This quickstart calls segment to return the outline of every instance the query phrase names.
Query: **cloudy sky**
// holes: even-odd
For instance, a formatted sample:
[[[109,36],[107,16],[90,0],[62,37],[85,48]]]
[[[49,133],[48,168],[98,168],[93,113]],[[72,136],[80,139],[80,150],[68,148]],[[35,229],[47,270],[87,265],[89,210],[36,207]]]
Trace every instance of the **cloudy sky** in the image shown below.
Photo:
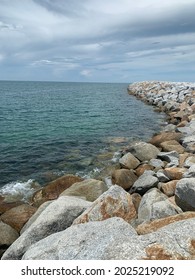
[[[0,80],[28,80],[102,82],[129,82],[145,80],[195,81],[195,0],[62,0],[0,0]]]

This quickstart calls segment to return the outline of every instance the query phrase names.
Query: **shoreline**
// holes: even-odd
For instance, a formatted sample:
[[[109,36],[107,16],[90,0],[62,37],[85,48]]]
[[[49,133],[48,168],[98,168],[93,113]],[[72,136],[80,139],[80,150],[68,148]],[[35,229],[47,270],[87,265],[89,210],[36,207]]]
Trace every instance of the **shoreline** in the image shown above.
[[[19,205],[14,205],[0,216],[0,231],[8,225],[12,238],[4,243],[3,255],[2,259],[40,259],[40,248],[45,247],[43,260],[49,258],[51,253],[47,252],[47,247],[44,242],[50,242],[61,231],[68,250],[60,258],[58,250],[54,244],[52,258],[71,259],[68,236],[80,230],[87,234],[83,238],[86,243],[85,254],[77,244],[78,255],[76,259],[84,259],[84,254],[87,259],[145,259],[195,259],[195,250],[193,228],[195,229],[195,90],[195,84],[182,82],[152,82],[139,82],[128,85],[128,93],[166,114],[168,123],[163,130],[155,135],[147,142],[139,141],[131,144],[123,149],[122,154],[117,166],[110,170],[112,185],[109,189],[102,180],[83,179],[73,175],[66,175],[53,181],[44,188],[36,192],[33,196],[31,205],[27,206]],[[109,232],[108,228],[113,228],[113,242],[118,242],[114,232],[118,224],[128,232],[123,237],[123,232],[119,230],[118,234],[122,235],[122,242],[127,242],[131,249],[124,253],[124,248],[112,252],[107,249],[111,246],[111,241],[104,236],[105,250],[101,254],[97,252],[92,253],[87,244],[92,242],[90,234],[91,228],[104,227]],[[21,220],[19,225],[10,218],[9,214]],[[63,215],[70,221],[65,224],[61,220]],[[144,243],[140,236],[148,237],[149,241]],[[44,226],[46,231],[40,232],[40,224]],[[128,233],[133,232],[133,239],[129,240]],[[159,241],[150,246],[157,236],[159,237]],[[52,213],[52,209],[57,209],[59,215]],[[51,229],[52,224],[58,223],[58,227]],[[178,250],[177,242],[181,243],[183,247]],[[14,214],[14,209],[20,211],[20,215]],[[30,239],[29,244],[24,244],[24,240]],[[74,214],[70,214],[70,208],[74,209]],[[138,249],[134,252],[134,245],[134,241]],[[53,218],[46,218],[50,212]],[[102,240],[102,235],[98,236],[98,241]],[[185,224],[185,228],[182,233],[181,229]],[[179,241],[175,238],[180,234]],[[165,237],[170,237],[170,242]],[[0,250],[2,242],[0,240]]]

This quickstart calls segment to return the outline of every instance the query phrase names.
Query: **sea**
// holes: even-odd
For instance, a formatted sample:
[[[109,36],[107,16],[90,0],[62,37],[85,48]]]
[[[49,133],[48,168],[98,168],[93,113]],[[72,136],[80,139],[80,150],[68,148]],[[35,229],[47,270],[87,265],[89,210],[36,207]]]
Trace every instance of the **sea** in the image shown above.
[[[160,130],[164,122],[164,115],[154,111],[153,106],[148,106],[133,96],[128,95],[127,90],[128,84],[112,83],[88,83],[54,82],[0,81],[0,195],[25,200],[33,193],[35,189],[45,185],[49,182],[65,174],[72,174],[87,178],[97,178],[110,164],[115,164],[120,156],[121,150],[131,142],[140,139],[146,141],[156,132]]]

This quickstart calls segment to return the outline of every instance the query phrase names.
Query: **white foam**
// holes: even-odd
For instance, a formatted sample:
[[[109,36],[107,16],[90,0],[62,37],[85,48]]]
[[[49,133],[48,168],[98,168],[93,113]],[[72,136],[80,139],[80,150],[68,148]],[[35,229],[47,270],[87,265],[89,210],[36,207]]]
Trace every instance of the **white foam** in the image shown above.
[[[35,187],[39,186],[34,180],[30,179],[28,181],[24,182],[17,181],[15,182],[11,182],[3,186],[0,190],[0,195],[4,196],[5,197],[9,197],[10,199],[17,200],[21,200],[25,201],[29,199],[28,198],[32,196],[32,195],[35,191]]]
[[[116,151],[118,152],[115,152],[111,161],[116,163],[117,162],[118,162],[121,156],[121,152],[120,151]]]

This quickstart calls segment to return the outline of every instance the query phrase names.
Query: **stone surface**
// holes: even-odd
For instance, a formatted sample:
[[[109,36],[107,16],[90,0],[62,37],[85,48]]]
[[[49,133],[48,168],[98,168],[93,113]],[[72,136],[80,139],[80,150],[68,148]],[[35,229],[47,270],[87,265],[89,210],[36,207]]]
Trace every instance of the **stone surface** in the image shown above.
[[[158,154],[158,158],[159,158],[168,162],[170,167],[173,166],[178,166],[179,164],[179,155],[176,151],[173,151],[169,152],[161,152]]]
[[[129,189],[134,183],[137,179],[137,177],[133,171],[134,170],[121,169],[117,169],[119,170],[115,170],[112,174],[112,184],[115,185],[115,184],[120,186],[125,189]]]
[[[0,199],[0,215],[9,210],[12,208],[13,208],[22,204],[23,204],[25,203],[20,201],[14,202],[8,202],[4,200],[4,199],[3,197],[1,201]]]
[[[158,178],[152,175],[144,173],[144,174],[139,177],[135,182],[130,190],[130,192],[131,194],[135,192],[140,194],[142,195],[148,191],[150,189],[154,187],[157,187],[159,181]]]
[[[48,201],[44,203],[43,203],[37,210],[30,218],[25,224],[22,228],[20,232],[21,235],[25,230],[31,226],[40,215],[53,201]]]
[[[160,188],[163,193],[169,197],[173,196],[175,193],[176,185],[179,180],[172,180],[172,181],[165,183],[162,184]]]
[[[125,249],[122,244],[123,242],[129,245],[133,236],[137,237],[136,231],[126,222],[122,218],[115,217],[108,220],[88,223],[83,224],[75,225],[62,232],[54,234],[37,243],[28,250],[22,259],[35,259],[56,260],[60,259],[73,260],[77,259],[82,260],[88,260],[93,259],[97,260],[110,259],[129,259],[129,253],[124,252],[127,248]],[[142,253],[139,249],[137,255],[142,254]],[[135,251],[131,254],[135,254]],[[121,247],[118,245],[122,245]]]
[[[12,208],[1,215],[1,220],[5,223],[9,225],[13,228],[18,232],[20,232],[20,231],[24,225],[29,219],[36,211],[37,209],[27,204],[23,204],[16,207]]]
[[[99,180],[93,179],[87,179],[81,182],[75,183],[70,187],[59,195],[62,196],[77,196],[82,198],[82,197],[89,201],[93,202],[94,201],[102,194],[106,191],[107,191],[108,188],[104,182]]]
[[[167,141],[160,143],[160,146],[163,150],[164,151],[168,152],[173,151],[175,151],[179,153],[183,153],[184,151],[185,150],[183,146],[179,144],[176,140],[171,140]]]
[[[153,137],[150,141],[150,143],[156,146],[160,146],[160,144],[166,141],[173,140],[179,141],[181,139],[182,135],[181,133],[175,132],[163,132]]]
[[[19,236],[18,232],[15,230],[10,226],[6,224],[1,221],[0,222],[0,257],[1,257],[5,250],[16,240]]]
[[[159,159],[151,159],[149,162],[150,165],[157,169],[164,167],[165,165],[163,161]]]
[[[148,164],[141,164],[140,166],[136,168],[135,172],[138,177],[139,177],[147,170],[153,170],[154,168],[152,165]]]
[[[140,164],[140,161],[129,152],[130,153],[125,154],[122,158],[119,159],[119,163],[120,163],[122,168],[133,169],[137,168]]]
[[[184,211],[195,211],[195,178],[185,178],[183,179],[182,179],[177,183],[175,191],[175,200],[178,206]]]
[[[168,201],[168,197],[156,188],[154,188],[145,193],[141,200],[138,210],[138,219],[139,223],[141,223],[152,220],[156,219],[177,214],[179,212],[183,212],[179,208],[175,206],[170,202]]]
[[[186,169],[184,168],[174,167],[170,167],[172,168],[165,168],[164,172],[166,176],[168,176],[170,180],[180,180],[183,176],[186,171]]]
[[[59,196],[64,190],[68,188],[74,184],[74,183],[83,181],[83,179],[77,176],[71,175],[65,175],[53,181],[46,186],[34,193],[32,200],[33,204],[34,205],[38,207],[39,206],[46,201],[51,200],[53,200],[59,197]]]
[[[184,167],[186,167],[188,168],[195,164],[195,156],[190,156],[185,160]]]
[[[116,185],[111,187],[110,187],[108,191],[103,194],[87,209],[77,218],[75,220],[73,223],[74,224],[84,223],[94,221],[100,221],[113,217],[120,217],[124,219],[125,221],[129,222],[136,217],[136,210],[132,201],[131,195],[122,188]]]
[[[189,169],[184,173],[183,177],[186,178],[194,178],[195,176],[195,164],[194,164],[192,165],[191,165]]]
[[[164,170],[159,170],[156,174],[157,179],[158,177],[159,182],[166,182],[170,181],[169,177],[165,175]]]
[[[137,226],[136,230],[139,235],[147,234],[158,230],[159,229],[172,223],[174,223],[178,221],[194,218],[195,218],[195,212],[193,212],[187,211],[189,212],[180,213],[176,215],[171,216],[159,219],[153,221],[149,221],[145,223],[143,223]]]
[[[138,236],[130,225],[120,218],[112,218],[107,220],[99,222],[94,222],[72,226],[64,231],[52,235],[38,242],[34,245],[30,247],[23,257],[23,260],[73,260],[122,260],[141,260],[145,259],[158,260],[164,260],[193,259],[195,255],[195,246],[194,242],[195,238],[195,218],[180,221],[168,225],[161,228],[155,232],[146,235]]]
[[[31,245],[48,236],[56,232],[62,231],[70,226],[75,219],[77,217],[85,210],[90,206],[91,206],[91,202],[86,201],[75,197],[68,197],[62,196],[53,202],[48,206],[46,208],[37,218],[30,227],[25,230],[22,234],[8,249],[3,256],[4,259],[21,259],[23,255],[26,251]]]
[[[132,193],[134,194],[131,194],[132,201],[136,210],[137,213],[138,211],[138,210],[142,197],[141,195],[137,193]]]
[[[145,161],[150,160],[156,158],[159,152],[159,149],[153,145],[149,143],[142,142],[138,142],[136,143],[131,145],[129,149],[132,154],[141,161]]]

